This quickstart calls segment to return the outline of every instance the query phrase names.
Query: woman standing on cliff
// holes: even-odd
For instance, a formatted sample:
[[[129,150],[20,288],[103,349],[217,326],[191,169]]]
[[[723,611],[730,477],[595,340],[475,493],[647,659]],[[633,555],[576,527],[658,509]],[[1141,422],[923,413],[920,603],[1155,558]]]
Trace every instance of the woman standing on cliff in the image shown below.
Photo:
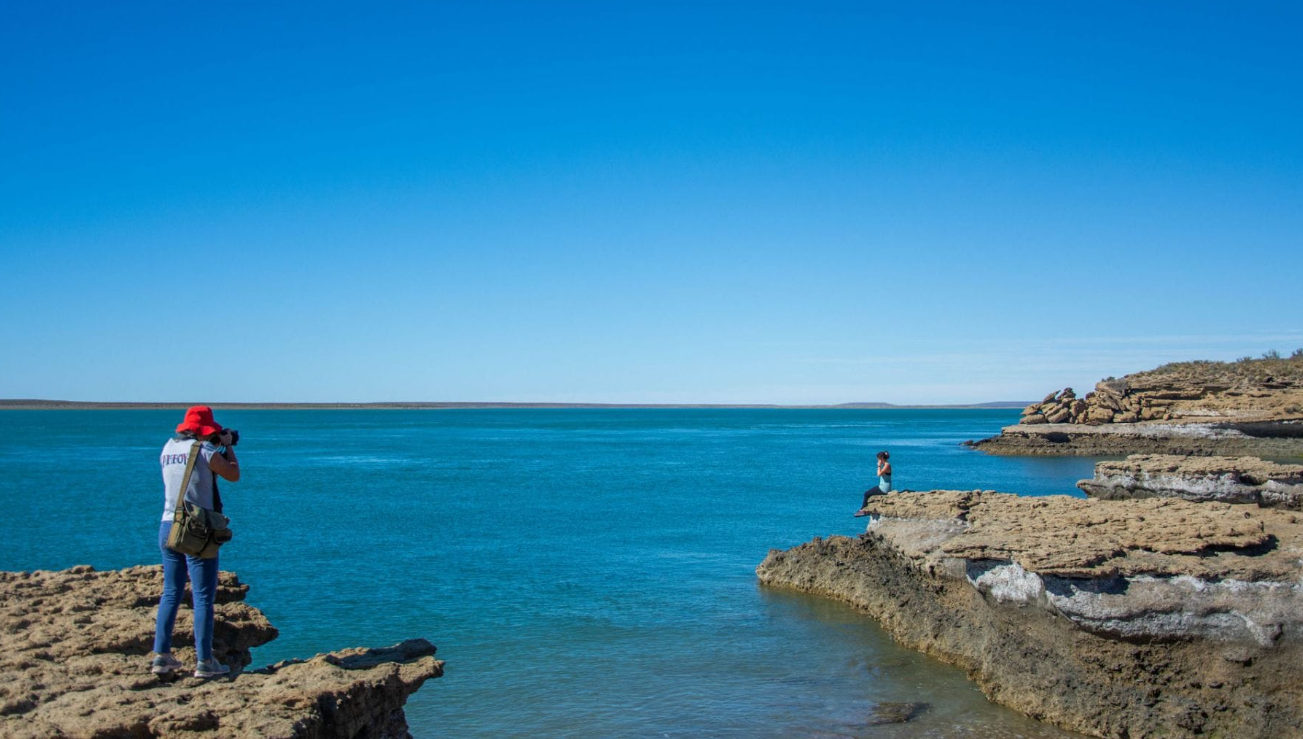
[[[881,451],[876,455],[877,465],[876,472],[880,481],[877,486],[865,491],[861,506],[861,512],[857,512],[856,516],[863,515],[862,510],[872,496],[885,494],[891,491],[892,469],[887,451]]]
[[[158,537],[162,556],[164,583],[157,615],[152,672],[163,676],[183,667],[172,654],[172,633],[177,613],[187,580],[191,582],[197,662],[194,675],[201,678],[217,677],[229,673],[229,668],[215,660],[213,653],[214,606],[218,572],[218,557],[204,558],[180,553],[167,547],[178,492],[182,484],[191,448],[200,445],[184,498],[207,509],[215,509],[215,475],[232,482],[240,480],[239,464],[235,454],[233,433],[217,424],[208,405],[189,408],[174,437],[165,444],[160,458],[164,485],[164,509]]]

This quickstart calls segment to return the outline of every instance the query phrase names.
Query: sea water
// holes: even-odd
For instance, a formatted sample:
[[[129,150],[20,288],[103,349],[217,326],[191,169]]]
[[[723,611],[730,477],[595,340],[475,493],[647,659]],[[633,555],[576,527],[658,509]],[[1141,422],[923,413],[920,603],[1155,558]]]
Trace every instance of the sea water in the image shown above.
[[[255,651],[255,665],[355,646],[384,646],[418,635],[438,645],[447,672],[411,697],[406,712],[415,737],[512,737],[1070,737],[987,701],[959,670],[897,646],[870,618],[843,604],[759,585],[753,570],[771,548],[787,548],[818,536],[858,534],[865,520],[852,517],[864,490],[876,484],[874,454],[890,450],[896,489],[995,489],[1023,495],[1078,495],[1074,481],[1091,475],[1092,459],[995,458],[959,446],[1017,421],[1017,410],[514,409],[510,410],[219,410],[218,422],[240,429],[242,481],[221,486],[236,538],[222,550],[221,564],[251,586],[248,599],[280,629],[281,638]],[[157,527],[164,501],[157,454],[182,414],[178,411],[65,411],[0,411],[0,569],[114,568],[158,562]],[[908,724],[870,725],[877,707],[894,702],[926,704]],[[74,541],[67,536],[74,520],[83,524]]]

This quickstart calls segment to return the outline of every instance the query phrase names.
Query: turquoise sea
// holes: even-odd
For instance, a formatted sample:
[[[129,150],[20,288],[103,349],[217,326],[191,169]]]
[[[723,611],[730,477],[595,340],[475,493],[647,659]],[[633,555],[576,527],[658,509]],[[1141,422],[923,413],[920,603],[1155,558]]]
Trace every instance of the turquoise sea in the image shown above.
[[[218,411],[218,422],[241,429],[242,482],[222,486],[236,538],[222,552],[222,565],[251,586],[249,601],[264,611],[283,636],[255,654],[255,664],[354,646],[381,646],[419,635],[437,644],[448,671],[412,697],[406,713],[416,738],[602,737],[1072,737],[989,703],[959,670],[898,647],[865,616],[840,604],[759,586],[753,570],[771,548],[792,546],[818,536],[859,533],[865,522],[850,516],[873,477],[874,452],[891,450],[897,489],[992,488],[1025,495],[1078,494],[1072,484],[1091,473],[1093,459],[996,459],[958,446],[962,440],[989,436],[1017,419],[1017,410],[527,410]],[[157,562],[156,533],[163,502],[157,454],[181,415],[179,411],[1,411],[0,418],[0,570],[53,569],[86,563],[102,569]],[[868,725],[878,703],[925,702],[928,709],[907,725]],[[64,536],[73,517],[86,524],[75,544]]]

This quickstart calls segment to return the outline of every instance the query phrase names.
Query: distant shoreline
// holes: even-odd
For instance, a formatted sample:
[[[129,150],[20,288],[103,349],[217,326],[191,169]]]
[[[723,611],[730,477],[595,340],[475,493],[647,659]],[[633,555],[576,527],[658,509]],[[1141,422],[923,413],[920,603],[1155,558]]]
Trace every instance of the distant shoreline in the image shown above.
[[[206,403],[215,409],[234,410],[445,410],[468,409],[842,409],[849,410],[880,409],[884,410],[951,409],[1021,409],[1031,402],[997,401],[987,403],[935,405],[918,404],[902,405],[874,402],[825,405],[736,404],[556,403],[516,402],[384,402],[362,403]],[[0,410],[163,410],[182,409],[198,403],[186,402],[114,402],[29,399],[0,399]]]

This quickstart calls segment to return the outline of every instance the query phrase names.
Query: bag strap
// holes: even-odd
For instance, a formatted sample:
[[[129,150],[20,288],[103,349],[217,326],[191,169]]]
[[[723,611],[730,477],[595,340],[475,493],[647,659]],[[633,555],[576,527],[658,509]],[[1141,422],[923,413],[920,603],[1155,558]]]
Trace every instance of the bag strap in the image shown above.
[[[183,479],[174,504],[174,521],[180,521],[184,509],[183,502],[196,462],[202,442],[196,439],[189,452]]]

